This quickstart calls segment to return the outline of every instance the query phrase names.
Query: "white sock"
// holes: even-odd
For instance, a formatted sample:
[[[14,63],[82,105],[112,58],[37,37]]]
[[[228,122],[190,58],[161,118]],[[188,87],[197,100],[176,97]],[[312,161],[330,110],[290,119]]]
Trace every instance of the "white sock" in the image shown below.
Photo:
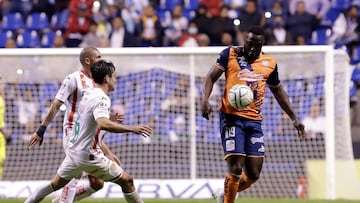
[[[124,197],[128,203],[144,203],[144,202],[140,197],[136,191],[135,191],[131,193],[124,193]]]
[[[39,202],[43,199],[49,194],[54,191],[53,187],[52,187],[50,182],[46,184],[37,188],[35,192],[30,195],[25,201],[24,203],[35,203]]]
[[[76,186],[79,180],[74,178],[66,185],[65,185],[59,198],[59,203],[72,203],[74,199],[76,192]]]
[[[81,179],[78,183],[76,189],[76,194],[74,200],[74,201],[78,201],[90,196],[92,194],[97,191],[90,187],[89,179],[87,178],[85,179]]]

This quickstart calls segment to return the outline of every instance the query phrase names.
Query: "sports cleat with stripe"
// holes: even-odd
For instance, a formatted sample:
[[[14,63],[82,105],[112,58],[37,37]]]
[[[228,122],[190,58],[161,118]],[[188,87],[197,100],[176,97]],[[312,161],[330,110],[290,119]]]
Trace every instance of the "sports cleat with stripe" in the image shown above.
[[[217,199],[217,203],[223,203],[224,201],[224,190],[223,188],[218,188],[214,193],[213,191],[212,196],[216,201]]]

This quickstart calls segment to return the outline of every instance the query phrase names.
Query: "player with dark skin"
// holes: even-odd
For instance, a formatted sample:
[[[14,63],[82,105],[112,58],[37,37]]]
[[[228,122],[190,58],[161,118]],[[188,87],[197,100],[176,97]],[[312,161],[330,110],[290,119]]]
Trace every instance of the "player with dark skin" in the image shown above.
[[[261,113],[262,102],[264,98],[266,86],[268,86],[280,106],[292,120],[293,126],[297,129],[299,137],[305,137],[304,125],[298,119],[292,108],[288,97],[278,78],[277,65],[274,58],[261,52],[264,41],[264,32],[262,28],[258,27],[253,27],[245,37],[244,47],[229,47],[225,49],[220,53],[216,64],[214,64],[208,73],[205,80],[202,96],[201,108],[203,117],[209,119],[212,108],[209,102],[209,98],[214,84],[224,72],[226,75],[226,88],[219,106],[220,114],[220,128],[223,147],[228,170],[224,183],[224,194],[217,202],[231,203],[235,202],[237,192],[245,190],[252,184],[258,180],[262,169],[265,153],[263,134],[261,127],[262,116]],[[254,92],[254,100],[246,109],[236,109],[230,105],[227,99],[227,92],[234,84],[244,84],[249,86]]]

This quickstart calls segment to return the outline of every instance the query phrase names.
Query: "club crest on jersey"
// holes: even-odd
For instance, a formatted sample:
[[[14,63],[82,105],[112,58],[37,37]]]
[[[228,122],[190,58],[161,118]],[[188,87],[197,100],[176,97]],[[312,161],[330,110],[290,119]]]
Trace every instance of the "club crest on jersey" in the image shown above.
[[[106,107],[106,103],[104,102],[102,102],[98,105],[101,107]]]
[[[238,61],[238,63],[242,69],[244,66],[246,68],[248,65],[248,63],[245,57],[243,56],[239,56],[241,57],[237,57]]]
[[[268,67],[269,65],[269,61],[267,60],[263,60],[262,63],[263,65]]]

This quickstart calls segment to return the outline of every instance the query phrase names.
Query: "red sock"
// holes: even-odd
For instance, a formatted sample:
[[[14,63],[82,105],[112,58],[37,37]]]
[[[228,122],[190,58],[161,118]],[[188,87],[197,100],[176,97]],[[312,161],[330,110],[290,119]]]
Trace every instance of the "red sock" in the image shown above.
[[[239,186],[240,177],[238,175],[227,173],[227,174],[225,178],[224,185],[224,203],[234,203],[236,198],[237,190]]]

